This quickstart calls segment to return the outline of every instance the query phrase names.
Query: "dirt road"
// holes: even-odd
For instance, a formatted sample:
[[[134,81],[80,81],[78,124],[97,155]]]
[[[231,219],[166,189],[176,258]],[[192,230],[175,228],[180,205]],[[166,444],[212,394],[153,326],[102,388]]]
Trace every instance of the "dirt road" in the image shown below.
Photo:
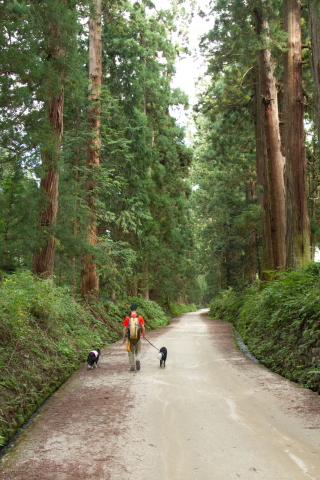
[[[320,480],[320,396],[301,388],[251,361],[234,346],[230,326],[223,322],[210,320],[201,312],[185,315],[172,322],[171,326],[148,334],[149,340],[158,347],[166,346],[169,352],[166,369],[159,368],[156,350],[145,341],[140,372],[130,372],[124,347],[119,342],[104,350],[99,369],[88,371],[84,365],[54,396],[1,462],[0,480],[225,480],[229,479],[256,480]]]

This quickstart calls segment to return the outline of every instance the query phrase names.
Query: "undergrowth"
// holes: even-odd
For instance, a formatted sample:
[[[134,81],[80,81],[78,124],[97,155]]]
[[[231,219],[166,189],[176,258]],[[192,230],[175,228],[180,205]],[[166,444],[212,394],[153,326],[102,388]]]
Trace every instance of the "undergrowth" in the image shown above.
[[[198,306],[194,304],[183,304],[174,302],[170,302],[169,305],[169,309],[171,314],[175,317],[180,315],[184,313],[193,312],[197,311],[198,310]]]
[[[276,280],[263,284],[255,284],[242,294],[230,290],[223,292],[212,302],[209,315],[213,317],[228,321],[236,327],[250,350],[258,360],[272,370],[295,382],[320,393],[320,263],[311,263],[306,267],[280,273]]]
[[[102,348],[122,337],[122,321],[129,312],[130,303],[137,303],[140,313],[145,319],[147,330],[161,327],[168,324],[169,319],[161,308],[155,302],[142,300],[141,298],[127,298],[117,304],[112,302],[81,304],[73,298],[68,290],[55,286],[49,281],[35,280],[29,271],[9,276],[0,289],[0,446],[5,444],[18,429],[43,402],[85,361],[89,351],[94,348]]]
[[[210,305],[210,310],[208,315],[213,318],[218,318],[229,322],[234,325],[236,325],[239,316],[240,310],[243,304],[243,296],[231,288],[227,290],[222,290],[219,294]]]

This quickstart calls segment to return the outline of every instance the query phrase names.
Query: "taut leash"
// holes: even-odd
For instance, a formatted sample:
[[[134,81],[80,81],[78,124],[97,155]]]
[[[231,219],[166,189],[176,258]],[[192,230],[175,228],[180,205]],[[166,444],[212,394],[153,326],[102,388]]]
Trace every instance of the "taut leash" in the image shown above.
[[[158,352],[160,350],[152,344],[148,339],[144,337],[145,340],[156,349],[157,349]]]

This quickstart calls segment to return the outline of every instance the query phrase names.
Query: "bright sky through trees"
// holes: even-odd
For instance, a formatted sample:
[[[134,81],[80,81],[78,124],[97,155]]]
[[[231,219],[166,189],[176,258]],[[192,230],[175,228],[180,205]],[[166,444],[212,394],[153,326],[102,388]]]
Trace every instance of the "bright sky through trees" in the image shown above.
[[[179,87],[189,95],[191,104],[195,103],[196,95],[196,85],[200,77],[204,75],[206,68],[205,59],[201,56],[200,51],[199,44],[201,36],[205,34],[212,25],[212,22],[208,21],[196,14],[193,18],[190,26],[189,43],[189,47],[191,51],[191,55],[185,58],[179,59],[176,66],[177,72],[173,81],[174,86]]]
[[[189,97],[190,107],[188,112],[184,112],[183,107],[172,109],[171,113],[177,120],[180,125],[185,126],[190,125],[191,120],[190,116],[192,111],[192,107],[196,102],[197,91],[198,91],[197,85],[199,81],[204,76],[206,69],[205,59],[201,56],[199,47],[200,39],[213,25],[213,21],[209,17],[203,18],[198,15],[198,10],[207,11],[208,7],[208,0],[199,0],[194,8],[194,15],[189,26],[189,45],[190,55],[184,55],[178,58],[176,65],[176,73],[173,79],[173,87],[182,89]],[[166,8],[171,9],[171,0],[155,0],[154,2],[157,8]],[[187,10],[191,8],[191,5],[184,5]],[[181,42],[179,38],[176,41]]]

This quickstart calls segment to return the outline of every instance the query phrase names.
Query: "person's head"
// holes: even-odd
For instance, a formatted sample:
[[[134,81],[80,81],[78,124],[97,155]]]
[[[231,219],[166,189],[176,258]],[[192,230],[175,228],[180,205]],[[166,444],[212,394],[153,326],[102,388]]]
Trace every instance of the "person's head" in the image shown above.
[[[137,310],[137,305],[133,304],[130,306],[130,311],[133,312]]]

